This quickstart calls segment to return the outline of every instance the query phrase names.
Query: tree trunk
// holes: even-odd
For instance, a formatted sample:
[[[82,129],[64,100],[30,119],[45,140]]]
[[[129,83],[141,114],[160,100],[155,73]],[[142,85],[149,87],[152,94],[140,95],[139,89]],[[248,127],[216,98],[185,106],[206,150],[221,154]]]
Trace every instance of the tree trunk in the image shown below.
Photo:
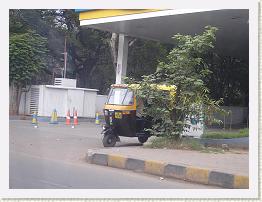
[[[9,114],[11,115],[15,115],[17,110],[16,109],[16,99],[15,95],[16,93],[16,89],[14,85],[15,84],[11,84],[11,86],[9,86]]]
[[[117,61],[117,41],[118,35],[116,33],[112,33],[112,34],[111,38],[109,42],[111,55],[113,64],[115,69],[116,69]]]
[[[18,86],[13,83],[12,83],[9,89],[10,90],[9,95],[9,114],[12,115],[18,115],[19,113],[19,108],[22,92],[22,87],[20,86]]]
[[[180,115],[178,110],[176,108],[174,109],[173,110],[171,114],[171,119],[175,124],[178,120],[179,118],[179,114]],[[180,91],[181,87],[179,86],[178,86],[176,91],[175,104],[176,106],[180,101]]]

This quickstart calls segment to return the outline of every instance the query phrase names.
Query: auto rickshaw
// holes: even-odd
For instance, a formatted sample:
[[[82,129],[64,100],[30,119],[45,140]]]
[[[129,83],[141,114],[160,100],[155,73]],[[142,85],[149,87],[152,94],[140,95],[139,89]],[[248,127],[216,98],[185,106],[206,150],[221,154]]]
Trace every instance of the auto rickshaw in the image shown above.
[[[137,137],[140,143],[145,143],[151,135],[146,129],[150,129],[152,125],[151,122],[150,117],[143,117],[141,114],[143,103],[141,100],[137,100],[135,94],[134,87],[136,88],[139,86],[136,84],[130,84],[134,88],[130,88],[130,85],[124,84],[112,84],[110,90],[107,101],[105,104],[104,109],[105,124],[102,131],[103,137],[103,143],[104,147],[111,147],[115,146],[116,142],[120,140],[119,136],[132,137]],[[160,85],[160,88],[158,85],[158,89],[163,90],[170,90],[170,87],[166,87],[165,85]],[[172,86],[171,89],[175,89]]]

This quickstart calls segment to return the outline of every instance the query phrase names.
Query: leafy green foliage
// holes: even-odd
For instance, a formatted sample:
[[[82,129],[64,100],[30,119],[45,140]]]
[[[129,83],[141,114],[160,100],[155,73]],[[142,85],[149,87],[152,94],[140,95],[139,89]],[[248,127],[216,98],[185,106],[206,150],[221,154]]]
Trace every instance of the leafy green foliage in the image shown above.
[[[141,85],[137,92],[137,96],[141,98],[144,101],[145,105],[143,112],[145,116],[151,117],[153,122],[153,126],[150,132],[158,136],[166,136],[178,139],[182,133],[186,128],[190,127],[187,120],[193,117],[200,121],[204,121],[208,124],[214,122],[220,122],[212,116],[214,111],[220,111],[219,104],[223,101],[221,100],[216,101],[209,98],[209,90],[204,83],[203,79],[209,76],[211,72],[209,68],[201,57],[214,47],[215,35],[217,28],[208,26],[203,33],[203,34],[194,36],[177,34],[173,37],[177,44],[177,46],[170,51],[165,61],[159,63],[156,72],[147,76],[143,76],[143,80],[136,83]],[[176,95],[172,97],[172,93],[152,88],[152,84],[164,84],[168,86],[176,86]],[[127,79],[128,83],[133,83],[135,79]]]
[[[30,83],[30,81],[35,75],[39,70],[45,66],[45,55],[47,51],[46,46],[47,42],[46,38],[42,37],[34,32],[28,31],[30,32],[18,34],[13,34],[10,36],[9,47],[9,62],[10,60],[9,69],[10,83],[14,83],[17,85],[25,85],[26,83]]]

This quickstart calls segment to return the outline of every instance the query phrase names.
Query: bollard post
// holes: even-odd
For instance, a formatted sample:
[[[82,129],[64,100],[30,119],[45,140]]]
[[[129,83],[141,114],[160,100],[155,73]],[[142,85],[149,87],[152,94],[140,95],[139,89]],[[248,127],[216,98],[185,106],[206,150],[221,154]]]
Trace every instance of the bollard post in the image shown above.
[[[56,109],[54,109],[51,115],[50,125],[51,124],[58,124],[57,115],[57,113]]]
[[[95,122],[97,125],[100,124],[99,115],[99,113],[96,113],[96,118]]]
[[[35,111],[32,116],[32,123],[34,126],[34,128],[38,128],[38,125],[37,114]]]

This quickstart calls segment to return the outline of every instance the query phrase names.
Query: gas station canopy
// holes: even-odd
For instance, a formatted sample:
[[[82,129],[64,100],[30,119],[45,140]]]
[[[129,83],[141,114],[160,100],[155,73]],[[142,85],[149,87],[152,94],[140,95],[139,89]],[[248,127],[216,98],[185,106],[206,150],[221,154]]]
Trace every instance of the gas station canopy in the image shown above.
[[[176,10],[164,10],[142,9],[129,10],[125,9],[126,10],[80,10],[79,18],[81,26],[85,26],[96,29],[123,34],[129,36],[158,41],[164,43],[174,43],[171,37],[177,33],[194,35],[202,33],[205,26],[210,25],[218,28],[217,34],[216,47],[220,54],[226,55],[248,60],[249,36],[249,13],[248,9],[234,9],[212,10],[198,10],[194,9]]]
[[[196,10],[188,9],[164,10],[142,9],[134,9],[132,10],[81,10],[79,16],[81,26],[87,27],[119,34],[119,38],[116,73],[116,83],[118,84],[123,83],[123,79],[126,75],[128,52],[128,44],[131,37],[141,38],[145,39],[158,41],[164,43],[174,43],[172,36],[178,33],[182,34],[191,35],[202,34],[206,25],[214,26],[218,28],[216,35],[216,39],[215,50],[221,55],[233,57],[244,60],[248,63],[249,53],[249,9],[233,9],[211,10]]]

